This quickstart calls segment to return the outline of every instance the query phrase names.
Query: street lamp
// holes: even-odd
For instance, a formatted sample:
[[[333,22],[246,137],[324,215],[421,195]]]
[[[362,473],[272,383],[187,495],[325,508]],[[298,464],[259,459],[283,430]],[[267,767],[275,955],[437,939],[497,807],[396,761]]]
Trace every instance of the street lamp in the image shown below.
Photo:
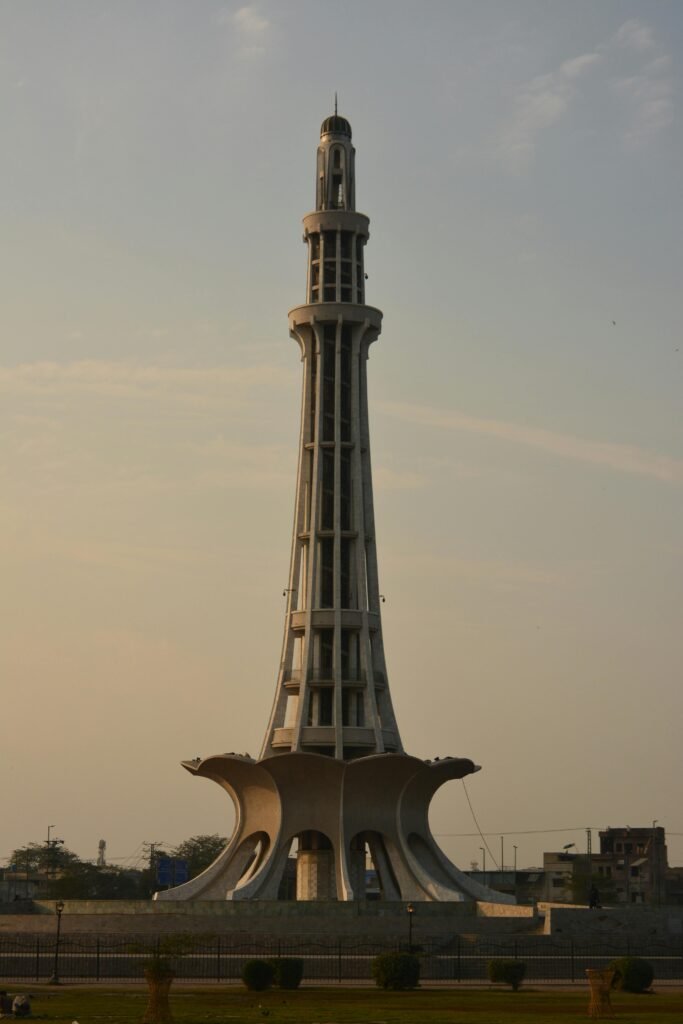
[[[415,909],[412,903],[408,903],[406,909],[408,916],[408,952],[411,953],[413,948],[412,941],[413,917]]]
[[[61,928],[61,918],[65,905],[62,900],[58,900],[55,905],[55,910],[57,917],[57,925],[55,946],[53,972],[52,977],[48,980],[48,984],[56,985],[60,984],[59,973],[59,952]]]
[[[517,897],[517,852],[518,846],[513,844],[513,879],[514,893],[516,899]]]

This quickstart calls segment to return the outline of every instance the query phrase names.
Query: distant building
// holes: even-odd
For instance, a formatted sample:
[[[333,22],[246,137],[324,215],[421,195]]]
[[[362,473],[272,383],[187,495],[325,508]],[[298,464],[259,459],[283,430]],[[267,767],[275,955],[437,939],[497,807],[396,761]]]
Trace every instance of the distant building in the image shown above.
[[[651,827],[639,828],[622,827],[605,829],[599,833],[600,843],[600,859],[596,866],[598,875],[614,881],[618,903],[644,903],[657,904],[666,902],[666,887],[668,867],[668,859],[664,827]]]
[[[683,868],[669,867],[665,831],[662,827],[609,827],[599,833],[600,849],[590,854],[573,852],[567,847],[560,851],[548,851],[543,854],[543,867],[501,873],[495,870],[484,873],[476,868],[469,872],[470,876],[503,892],[514,893],[521,903],[536,901],[584,905],[588,903],[590,885],[595,883],[602,902],[608,904],[670,904],[683,905]]]

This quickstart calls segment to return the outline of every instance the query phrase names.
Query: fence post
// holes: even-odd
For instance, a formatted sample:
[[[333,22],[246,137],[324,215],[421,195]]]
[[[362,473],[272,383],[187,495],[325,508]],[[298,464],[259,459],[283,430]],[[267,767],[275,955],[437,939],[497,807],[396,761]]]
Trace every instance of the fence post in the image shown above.
[[[99,934],[96,939],[96,981],[100,982],[100,939]]]
[[[459,933],[457,937],[456,957],[457,979],[458,983],[462,980],[461,967],[461,937]]]
[[[338,940],[338,982],[341,983],[342,979],[342,941],[340,937]]]
[[[36,935],[36,982],[40,982],[40,937]]]
[[[570,938],[570,961],[571,979],[572,983],[575,982],[575,973],[574,940]]]
[[[221,940],[220,935],[217,935],[216,940],[216,978],[217,982],[221,982]]]

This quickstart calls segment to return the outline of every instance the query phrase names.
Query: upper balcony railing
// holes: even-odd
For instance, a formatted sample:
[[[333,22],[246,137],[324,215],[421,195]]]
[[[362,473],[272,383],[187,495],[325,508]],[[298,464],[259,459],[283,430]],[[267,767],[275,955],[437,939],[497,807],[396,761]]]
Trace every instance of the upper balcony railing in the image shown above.
[[[307,676],[307,682],[311,685],[333,686],[335,681],[333,668],[314,666],[309,668],[307,673],[303,668],[288,669],[281,665],[284,670],[283,683],[301,684],[304,680],[304,676]],[[342,685],[365,685],[372,678],[376,686],[386,686],[386,678],[383,672],[374,669],[371,674],[359,669],[342,669]]]

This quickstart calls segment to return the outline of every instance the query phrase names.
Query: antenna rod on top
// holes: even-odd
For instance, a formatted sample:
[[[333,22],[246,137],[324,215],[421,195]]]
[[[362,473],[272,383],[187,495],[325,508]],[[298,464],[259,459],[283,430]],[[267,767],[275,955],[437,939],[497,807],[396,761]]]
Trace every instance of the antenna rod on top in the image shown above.
[[[337,108],[338,104],[337,103],[337,93],[335,90],[335,105],[334,109],[335,115],[336,116],[338,111]]]

